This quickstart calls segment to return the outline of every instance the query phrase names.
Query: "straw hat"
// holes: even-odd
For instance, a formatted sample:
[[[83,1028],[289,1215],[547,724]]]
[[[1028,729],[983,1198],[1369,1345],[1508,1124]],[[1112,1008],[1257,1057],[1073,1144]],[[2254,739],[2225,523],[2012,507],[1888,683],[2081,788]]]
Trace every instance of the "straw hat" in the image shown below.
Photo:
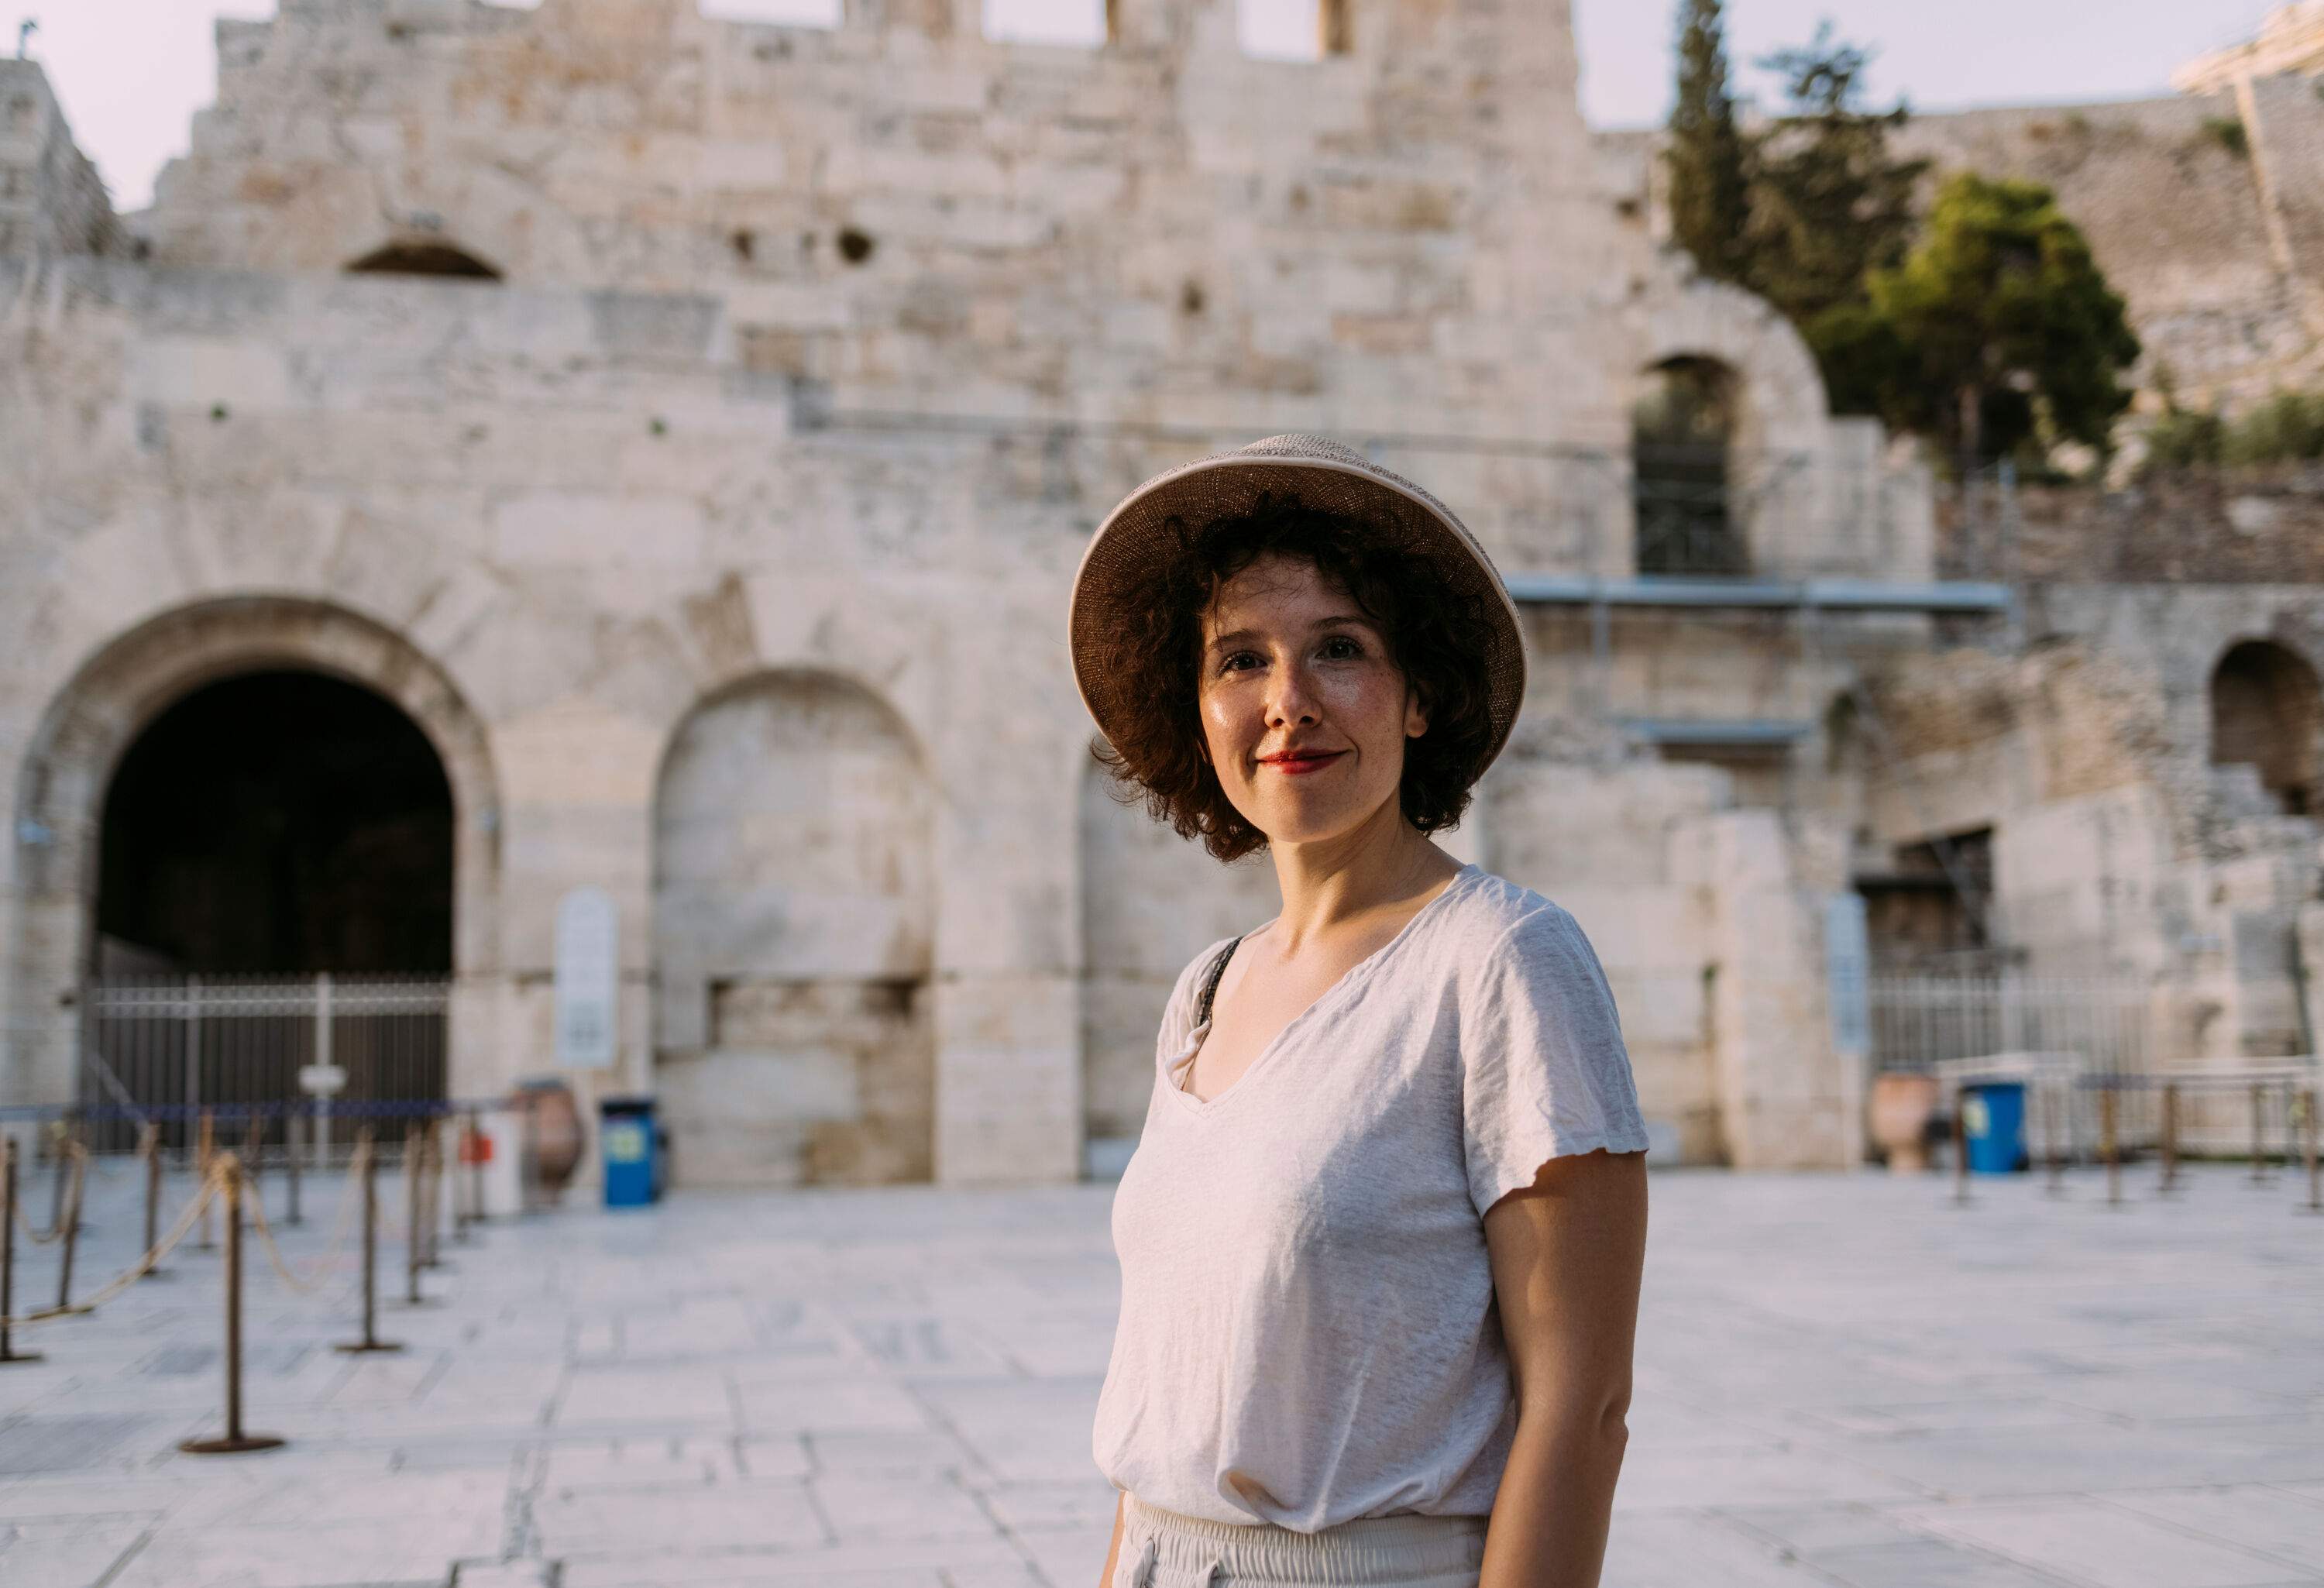
[[[1526,660],[1515,604],[1484,549],[1452,512],[1428,492],[1340,443],[1316,434],[1278,435],[1166,471],[1136,488],[1101,524],[1085,549],[1075,577],[1067,621],[1077,688],[1099,730],[1113,740],[1115,725],[1143,706],[1126,684],[1105,677],[1096,661],[1099,639],[1117,630],[1123,614],[1145,595],[1156,559],[1177,554],[1181,545],[1173,519],[1193,528],[1251,512],[1262,494],[1296,495],[1303,505],[1365,523],[1394,548],[1425,559],[1457,594],[1474,598],[1489,626],[1486,668],[1491,740],[1470,775],[1472,782],[1501,751],[1518,713],[1526,685]]]

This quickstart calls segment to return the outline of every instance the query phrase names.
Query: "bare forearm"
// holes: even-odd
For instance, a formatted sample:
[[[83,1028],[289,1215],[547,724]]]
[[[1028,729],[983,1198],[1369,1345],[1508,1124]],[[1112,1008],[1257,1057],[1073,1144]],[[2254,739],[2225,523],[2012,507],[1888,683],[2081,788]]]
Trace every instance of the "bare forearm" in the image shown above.
[[[1100,1582],[1099,1588],[1110,1588],[1114,1580],[1119,1552],[1121,1540],[1124,1500],[1119,1492],[1112,1535]]]
[[[1595,1588],[1599,1583],[1609,1532],[1612,1500],[1627,1441],[1627,1430],[1619,1410],[1604,1415],[1541,1414],[1521,1419],[1491,1515],[1479,1588]]]

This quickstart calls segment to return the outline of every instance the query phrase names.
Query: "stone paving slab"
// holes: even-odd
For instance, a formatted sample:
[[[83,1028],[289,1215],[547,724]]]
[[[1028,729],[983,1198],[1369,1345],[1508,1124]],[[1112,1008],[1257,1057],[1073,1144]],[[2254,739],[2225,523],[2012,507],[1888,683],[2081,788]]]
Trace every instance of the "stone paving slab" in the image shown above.
[[[323,1216],[283,1236],[293,1264],[318,1264],[319,1291],[295,1294],[254,1253],[247,1291],[246,1425],[292,1441],[264,1455],[193,1458],[176,1442],[219,1427],[220,1260],[191,1251],[97,1313],[25,1330],[45,1362],[0,1368],[0,1584],[84,1588],[1096,1588],[1116,1498],[1090,1461],[1091,1417],[1111,1344],[1120,1285],[1109,1242],[1110,1186],[959,1193],[927,1187],[680,1196],[654,1210],[570,1209],[489,1226],[423,1281],[431,1305],[381,1313],[401,1354],[349,1358],[329,1348],[355,1333],[352,1257],[323,1259]],[[1630,1443],[1604,1581],[1615,1588],[2324,1588],[2324,1219],[2300,1215],[2289,1181],[2258,1188],[2225,1166],[2197,1168],[2182,1194],[2108,1208],[2094,1175],[2052,1199],[2029,1180],[1984,1182],[1966,1210],[1934,1179],[1658,1174]],[[93,1286],[133,1255],[136,1177],[112,1164],[97,1179],[80,1270]],[[28,1253],[19,1295],[53,1295],[53,1253]],[[401,1249],[388,1243],[383,1291],[401,1296]],[[327,1213],[343,1187],[310,1179],[307,1205]]]

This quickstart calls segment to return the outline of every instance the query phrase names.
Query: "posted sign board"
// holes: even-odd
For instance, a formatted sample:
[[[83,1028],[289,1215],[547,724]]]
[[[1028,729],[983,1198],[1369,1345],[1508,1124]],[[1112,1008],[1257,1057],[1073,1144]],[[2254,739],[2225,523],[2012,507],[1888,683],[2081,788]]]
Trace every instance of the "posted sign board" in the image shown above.
[[[556,922],[554,974],[555,1057],[560,1066],[590,1068],[608,1066],[615,1061],[617,1040],[618,942],[615,905],[604,888],[586,886],[569,891],[559,902]]]

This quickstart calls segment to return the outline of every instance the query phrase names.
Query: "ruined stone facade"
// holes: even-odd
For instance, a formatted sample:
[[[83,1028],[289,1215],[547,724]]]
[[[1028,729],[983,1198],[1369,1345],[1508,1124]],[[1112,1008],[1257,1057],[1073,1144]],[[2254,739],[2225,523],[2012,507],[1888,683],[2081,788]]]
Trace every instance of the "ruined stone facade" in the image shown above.
[[[2006,621],[1941,585],[1929,480],[1865,421],[1831,420],[1803,345],[1762,302],[1698,281],[1662,248],[1580,120],[1564,5],[1350,0],[1340,50],[1309,64],[1244,59],[1226,0],[1118,0],[1113,41],[1095,51],[988,42],[966,0],[853,0],[833,31],[705,22],[685,0],[550,0],[527,13],[460,0],[286,0],[272,22],[221,24],[219,96],[125,241],[76,215],[65,183],[0,260],[0,743],[13,811],[0,892],[6,1099],[69,1101],[80,1069],[73,1002],[97,956],[108,782],[152,725],[201,686],[271,669],[324,672],[383,697],[427,735],[450,795],[451,1093],[474,1097],[549,1069],[558,901],[583,884],[613,895],[622,957],[616,1062],[567,1074],[586,1094],[653,1090],[672,1122],[680,1182],[1069,1179],[1118,1162],[1147,1102],[1160,1000],[1188,956],[1274,909],[1265,863],[1223,869],[1108,795],[1064,658],[1064,609],[1074,560],[1104,510],[1157,468],[1288,429],[1337,435],[1443,494],[1484,540],[1525,605],[1533,688],[1517,734],[1451,845],[1572,909],[1604,957],[1665,1153],[1752,1167],[1834,1165],[1858,1156],[1860,1070],[1833,1047],[1824,979],[1825,904],[1876,850],[1973,822],[2137,823],[2072,948],[2175,975],[2147,878],[2188,891],[2219,863],[2147,752],[1933,801],[1902,800],[1839,704],[1961,669],[1949,647],[1965,633],[2011,702],[2043,697],[2044,661],[2008,658]],[[1717,533],[1736,538],[1749,577],[1729,587],[1637,577],[1642,517],[1632,411],[1677,365],[1716,370],[1732,402]],[[2202,651],[2256,627],[2315,658],[2303,588],[2182,593],[2185,656],[2117,688],[2176,725]],[[2054,597],[2079,643],[2152,656],[2124,587]],[[1943,784],[2020,749],[1930,748],[1911,767]],[[2028,826],[2029,879],[2066,852]],[[2015,704],[1993,732],[2041,735]],[[0,91],[48,100],[18,68]]]

